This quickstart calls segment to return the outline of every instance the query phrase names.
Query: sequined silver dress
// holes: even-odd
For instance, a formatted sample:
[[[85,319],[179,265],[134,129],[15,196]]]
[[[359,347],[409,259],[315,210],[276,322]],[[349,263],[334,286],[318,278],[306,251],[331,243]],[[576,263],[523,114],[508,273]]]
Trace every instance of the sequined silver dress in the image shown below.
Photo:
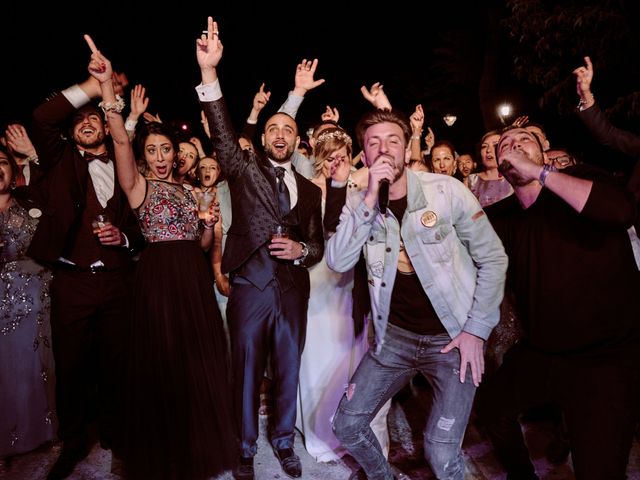
[[[55,379],[49,320],[50,309],[49,286],[51,272],[24,255],[37,226],[38,209],[28,212],[13,200],[10,207],[0,214],[0,300],[0,457],[26,452],[55,437],[56,425],[54,402]]]

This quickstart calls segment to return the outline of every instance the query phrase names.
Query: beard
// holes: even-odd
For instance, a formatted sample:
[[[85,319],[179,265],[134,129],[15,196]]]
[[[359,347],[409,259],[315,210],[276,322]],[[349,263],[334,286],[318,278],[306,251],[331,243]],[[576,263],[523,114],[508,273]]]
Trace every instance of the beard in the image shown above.
[[[95,137],[91,140],[87,139],[87,138],[81,135],[74,134],[74,140],[76,144],[84,149],[89,149],[98,147],[104,144],[105,138],[105,133],[101,131],[97,131]]]
[[[375,159],[374,163],[382,157],[386,158],[391,160],[391,162],[394,167],[394,177],[392,183],[394,183],[403,176],[405,167],[405,163],[401,162],[399,166],[394,157],[385,154],[381,154]]]
[[[279,151],[275,151],[270,144],[266,144],[264,148],[267,156],[278,163],[284,163],[290,160],[291,156],[292,156],[295,149],[295,145],[288,145],[286,150],[281,152]]]

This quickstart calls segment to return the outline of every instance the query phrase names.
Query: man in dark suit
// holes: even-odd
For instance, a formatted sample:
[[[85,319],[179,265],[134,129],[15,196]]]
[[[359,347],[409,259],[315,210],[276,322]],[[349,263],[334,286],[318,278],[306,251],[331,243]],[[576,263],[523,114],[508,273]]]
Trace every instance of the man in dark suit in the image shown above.
[[[51,323],[57,382],[56,393],[59,424],[58,436],[64,443],[62,451],[47,478],[51,480],[66,478],[90,450],[86,427],[93,410],[97,412],[101,445],[106,448],[113,447],[116,425],[118,389],[117,380],[121,376],[123,347],[126,343],[126,300],[130,275],[133,267],[132,250],[141,248],[144,242],[135,217],[118,183],[114,165],[106,146],[107,131],[100,111],[88,102],[100,93],[99,83],[91,77],[87,81],[69,88],[37,107],[33,115],[33,139],[45,177],[39,188],[46,201],[42,217],[28,252],[31,257],[52,267],[55,276],[51,286]],[[98,214],[107,215],[107,222],[97,229],[91,225]]]
[[[321,215],[321,191],[291,168],[291,156],[299,141],[295,120],[285,113],[277,113],[267,120],[262,138],[266,156],[240,149],[218,82],[216,68],[222,56],[222,45],[219,39],[216,24],[209,18],[208,33],[198,40],[197,55],[202,74],[202,84],[196,89],[211,130],[214,148],[230,187],[233,215],[222,263],[222,272],[232,272],[232,287],[227,312],[229,323],[238,425],[241,439],[241,464],[234,473],[236,479],[254,479],[253,457],[257,453],[259,389],[269,353],[272,361],[274,389],[275,421],[270,440],[285,473],[294,479],[301,476],[300,460],[293,451],[296,402],[300,360],[305,338],[309,289],[308,269],[322,258],[324,246]],[[289,238],[271,239],[272,228],[283,224],[290,231]],[[298,68],[312,68],[312,62],[303,62]]]

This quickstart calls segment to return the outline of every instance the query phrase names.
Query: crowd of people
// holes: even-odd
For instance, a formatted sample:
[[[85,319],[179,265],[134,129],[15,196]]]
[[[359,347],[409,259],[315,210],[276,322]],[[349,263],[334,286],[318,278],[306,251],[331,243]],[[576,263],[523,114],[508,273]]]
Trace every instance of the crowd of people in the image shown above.
[[[309,138],[302,141],[295,118],[307,94],[325,82],[316,78],[318,60],[302,60],[296,67],[293,90],[258,135],[258,118],[271,96],[261,84],[240,134],[233,126],[217,73],[223,50],[220,27],[210,16],[195,49],[202,82],[195,88],[206,136],[187,138],[147,111],[149,100],[142,84],[131,89],[128,118],[123,117],[126,79],[87,35],[89,78],[56,94],[35,109],[30,124],[11,123],[3,133],[0,155],[0,458],[8,471],[11,458],[57,439],[63,446],[46,479],[67,479],[95,441],[112,452],[112,472],[128,479],[207,479],[231,470],[237,480],[260,478],[256,457],[260,413],[269,413],[269,441],[285,475],[297,479],[304,474],[293,444],[297,428],[308,452],[319,463],[351,455],[360,466],[350,479],[392,480],[396,472],[390,463],[387,415],[393,397],[420,373],[429,384],[432,398],[424,429],[424,456],[436,478],[463,479],[465,471],[461,445],[473,410],[510,479],[538,479],[520,428],[521,415],[541,406],[553,418],[577,479],[623,479],[636,427],[640,393],[640,367],[634,355],[640,345],[640,162],[625,181],[577,160],[571,152],[551,146],[543,127],[522,116],[506,129],[486,131],[474,152],[460,150],[428,128],[423,147],[424,110],[421,104],[408,116],[394,108],[379,82],[360,91],[372,107],[355,126],[355,140],[339,122],[339,111],[328,106]],[[594,68],[589,57],[574,72],[580,104],[576,112],[597,140],[635,159],[640,151],[640,136],[615,128],[599,109],[591,92]]]

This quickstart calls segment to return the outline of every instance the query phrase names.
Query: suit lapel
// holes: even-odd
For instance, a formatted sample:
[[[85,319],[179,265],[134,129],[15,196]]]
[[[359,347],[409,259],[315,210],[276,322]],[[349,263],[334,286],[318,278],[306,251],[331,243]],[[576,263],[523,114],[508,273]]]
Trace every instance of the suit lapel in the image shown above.
[[[256,187],[257,193],[262,195],[262,199],[268,211],[272,214],[274,218],[279,218],[279,211],[276,199],[276,183],[275,174],[271,164],[266,157],[258,157],[256,162],[261,174],[257,179],[257,183]]]

